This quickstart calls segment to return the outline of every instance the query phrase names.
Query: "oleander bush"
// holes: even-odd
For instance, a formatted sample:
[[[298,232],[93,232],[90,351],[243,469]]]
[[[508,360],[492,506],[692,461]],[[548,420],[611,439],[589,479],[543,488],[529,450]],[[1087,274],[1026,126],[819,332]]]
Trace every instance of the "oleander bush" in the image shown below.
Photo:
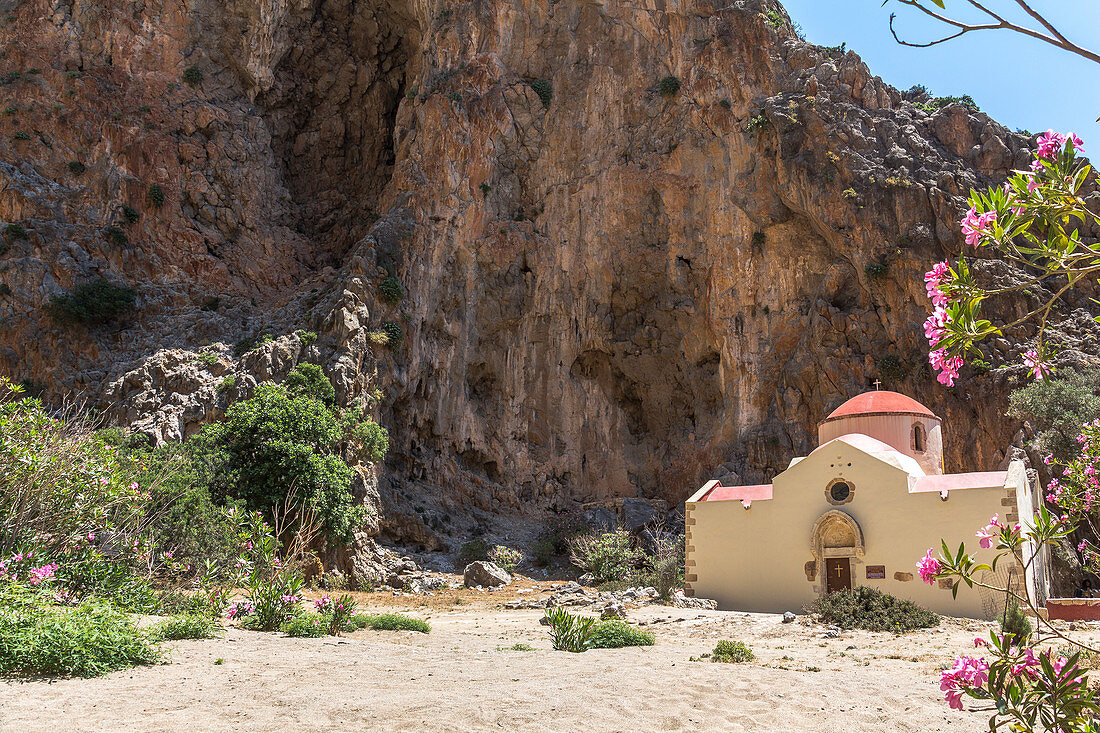
[[[523,553],[516,549],[501,545],[495,545],[487,552],[487,559],[509,573],[513,573],[524,558]]]
[[[489,559],[489,553],[492,548],[485,540],[478,538],[462,543],[456,555],[456,563],[460,569],[471,563],[478,561],[484,561]]]
[[[570,559],[572,563],[586,573],[591,574],[596,584],[625,579],[631,575],[635,564],[640,558],[640,553],[634,548],[631,534],[622,528],[610,532],[582,534],[569,540]]]
[[[280,627],[280,631],[291,637],[306,638],[320,638],[328,635],[328,629],[326,620],[318,614],[301,614],[290,619]]]

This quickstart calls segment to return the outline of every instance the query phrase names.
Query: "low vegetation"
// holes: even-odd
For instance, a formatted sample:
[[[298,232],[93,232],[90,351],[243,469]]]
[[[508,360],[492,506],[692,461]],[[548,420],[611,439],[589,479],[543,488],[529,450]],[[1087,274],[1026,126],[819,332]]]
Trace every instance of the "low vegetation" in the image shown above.
[[[1060,370],[1053,378],[1030,381],[1023,387],[1011,392],[1009,414],[1013,418],[1029,422],[1035,434],[1033,445],[1044,454],[1049,454],[1059,463],[1067,462],[1079,455],[1079,445],[1076,439],[1082,425],[1100,418],[1100,369],[1073,370]]]
[[[661,79],[658,84],[658,90],[661,95],[667,97],[675,96],[679,91],[681,87],[681,82],[676,76],[670,75]]]
[[[756,657],[754,653],[750,647],[741,641],[722,640],[718,642],[710,657],[711,662],[730,663],[745,663],[754,661]]]
[[[937,626],[939,622],[939,616],[910,601],[900,599],[868,586],[860,586],[853,589],[830,593],[812,602],[805,610],[818,616],[820,621],[846,629],[856,628],[871,631],[884,631],[901,632]]]
[[[545,618],[550,629],[550,634],[554,650],[578,653],[586,651],[595,632],[596,619],[572,615],[562,607],[545,610]]]
[[[513,573],[524,558],[523,553],[516,549],[501,545],[496,545],[491,548],[487,554],[487,559],[509,573]]]
[[[652,633],[635,628],[622,621],[616,620],[609,620],[596,623],[587,647],[594,649],[617,648],[637,646],[651,646],[655,644],[655,637]]]

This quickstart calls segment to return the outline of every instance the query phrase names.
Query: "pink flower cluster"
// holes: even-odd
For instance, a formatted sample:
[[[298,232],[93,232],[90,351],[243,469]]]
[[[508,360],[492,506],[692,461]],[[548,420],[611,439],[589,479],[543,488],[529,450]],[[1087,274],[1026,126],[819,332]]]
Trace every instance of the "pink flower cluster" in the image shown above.
[[[967,656],[956,657],[954,667],[941,673],[941,691],[945,691],[945,699],[951,708],[961,710],[962,706],[961,698],[968,691],[982,688],[988,679],[989,665],[984,658],[975,658]]]
[[[53,578],[55,573],[59,566],[55,563],[49,563],[38,568],[31,569],[28,581],[29,585],[37,585],[43,581]]]
[[[1034,350],[1028,350],[1023,356],[1023,362],[1029,369],[1033,377],[1038,380],[1042,380],[1049,376],[1051,369],[1050,365],[1042,359],[1042,357]]]
[[[948,356],[946,349],[940,349],[929,352],[929,361],[933,368],[940,372],[937,377],[937,381],[942,384],[949,387],[954,385],[954,380],[958,378],[960,369],[964,363],[962,357],[958,356]]]
[[[1074,133],[1070,132],[1065,135],[1058,134],[1052,130],[1049,130],[1037,140],[1037,158],[1052,159],[1060,152],[1068,141],[1076,152],[1084,152],[1084,148],[1082,140]]]
[[[976,209],[972,207],[964,218],[960,223],[967,244],[975,247],[979,245],[981,240],[982,235],[987,233],[987,230],[991,224],[997,221],[997,214],[993,211],[977,214]]]
[[[987,549],[991,548],[994,540],[1005,527],[999,521],[999,515],[995,514],[990,520],[989,524],[975,533],[979,540],[980,547]]]
[[[251,614],[256,610],[253,604],[247,601],[236,601],[225,614],[227,619],[238,619],[244,616]]]
[[[314,605],[317,611],[323,614],[341,610],[345,608],[344,604],[340,599],[336,599],[324,594],[321,598],[314,601]]]
[[[933,586],[941,568],[940,562],[933,556],[933,551],[930,547],[925,556],[919,560],[916,566],[920,577],[922,581]]]
[[[927,295],[935,307],[945,306],[949,303],[949,299],[946,293],[941,289],[941,285],[950,280],[951,273],[949,264],[946,260],[935,264],[931,270],[925,274],[924,278],[926,286]]]

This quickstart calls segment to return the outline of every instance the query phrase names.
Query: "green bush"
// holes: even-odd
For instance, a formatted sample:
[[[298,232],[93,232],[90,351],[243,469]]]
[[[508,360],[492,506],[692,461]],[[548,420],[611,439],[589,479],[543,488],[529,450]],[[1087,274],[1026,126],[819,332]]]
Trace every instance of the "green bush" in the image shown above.
[[[465,542],[462,544],[456,556],[456,562],[460,569],[473,562],[488,560],[489,551],[493,548],[485,541],[479,538]]]
[[[219,394],[233,389],[236,385],[237,380],[235,375],[228,375],[218,383],[215,389]]]
[[[317,400],[329,406],[333,405],[335,401],[335,391],[333,385],[320,366],[312,363],[298,363],[290,372],[283,384],[290,396],[303,396]]]
[[[876,366],[880,376],[887,382],[898,382],[905,378],[908,374],[909,369],[897,356],[890,354],[886,354],[877,360]]]
[[[203,72],[199,67],[192,65],[184,70],[181,77],[184,82],[193,87],[198,85],[203,79]]]
[[[639,558],[639,554],[632,546],[631,534],[622,528],[611,532],[587,534],[577,536],[569,541],[570,557],[571,562],[583,571],[592,575],[596,584],[627,578],[632,572],[634,564]]]
[[[70,292],[52,297],[46,311],[57,322],[90,325],[102,324],[113,320],[133,309],[136,298],[136,292],[129,288],[117,286],[104,279],[101,278],[79,285]]]
[[[718,642],[711,656],[711,662],[730,663],[743,663],[750,662],[755,660],[755,655],[749,646],[740,641],[723,640]]]
[[[555,514],[544,525],[538,539],[546,541],[553,547],[553,553],[565,553],[569,548],[568,544],[570,540],[589,531],[589,525],[580,512],[576,510]]]
[[[370,463],[377,463],[383,460],[389,448],[389,440],[388,431],[368,416],[355,422],[347,432],[347,440],[360,459]]]
[[[121,211],[124,221],[128,224],[133,224],[140,220],[140,215],[138,211],[129,205],[122,205]]]
[[[309,507],[314,510],[323,533],[331,540],[348,540],[365,519],[365,508],[355,501],[350,489],[353,472],[339,456],[339,445],[345,434],[337,417],[323,402],[305,394],[294,395],[281,385],[261,382],[250,399],[237,402],[228,408],[223,421],[206,427],[196,438],[204,460],[214,467],[211,476],[213,494],[236,497],[250,507],[268,513],[293,490],[295,505]]]
[[[502,545],[495,545],[489,551],[487,557],[488,561],[493,563],[500,567],[509,573],[513,573],[524,558],[523,553],[518,550]]]
[[[327,622],[320,614],[307,613],[293,617],[281,626],[280,631],[291,637],[306,638],[319,638],[328,635]]]
[[[1041,452],[1051,454],[1058,462],[1066,462],[1079,455],[1080,447],[1076,440],[1082,425],[1100,418],[1100,369],[1093,368],[1078,372],[1070,370],[1059,371],[1054,377],[1043,380],[1029,380],[1025,386],[1012,392],[1009,398],[1009,415],[1014,418],[1028,421],[1035,432],[1034,446]]]
[[[550,107],[553,95],[552,85],[550,81],[544,78],[537,78],[530,81],[529,84],[540,100],[546,110]]]
[[[67,166],[70,172],[75,175],[82,175],[86,170],[86,166],[82,162],[78,161],[72,161],[67,164]]]
[[[663,96],[670,97],[676,95],[679,91],[681,87],[681,81],[675,76],[670,75],[661,79],[658,84],[658,91]]]
[[[31,138],[30,134],[22,130],[18,130],[13,136],[13,140],[23,141],[30,140]]]
[[[303,347],[308,347],[315,343],[318,338],[318,334],[313,331],[300,331],[298,333],[299,339]]]
[[[147,631],[149,638],[159,641],[165,641],[213,638],[220,627],[209,615],[190,614],[175,616],[153,625]]]
[[[762,248],[766,241],[766,236],[764,232],[760,231],[754,231],[752,235],[752,246],[757,249]]]
[[[558,607],[545,610],[545,618],[549,626],[552,643],[555,650],[579,653],[587,650],[595,630],[595,619],[575,616],[567,612],[564,608]]]
[[[807,607],[807,611],[816,614],[822,622],[846,629],[858,628],[870,631],[890,631],[899,632],[937,626],[939,622],[939,616],[910,601],[900,599],[868,586],[859,586],[853,589],[830,593],[811,602]]]
[[[1034,629],[1032,623],[1015,601],[1010,600],[1004,613],[998,617],[1002,633],[1012,640],[1012,644],[1021,648],[1029,641]]]
[[[368,628],[378,631],[412,631],[422,633],[429,633],[431,629],[430,624],[426,621],[395,613],[386,613],[382,614],[354,614],[349,621],[349,628],[353,630]]]
[[[404,296],[404,290],[400,280],[393,276],[388,276],[383,280],[378,289],[379,295],[384,302],[391,304],[395,304],[401,301]]]
[[[87,603],[74,607],[61,607],[5,601],[0,608],[0,674],[23,676],[68,676],[91,677],[138,665],[154,664],[162,658],[159,646],[136,626],[128,615],[105,603]]]
[[[651,633],[637,629],[622,621],[616,620],[609,620],[596,623],[589,643],[589,648],[618,648],[636,646],[652,646],[655,642],[655,636]]]
[[[157,184],[153,184],[148,187],[147,196],[148,200],[152,203],[155,208],[160,209],[165,201],[165,194],[161,186]]]

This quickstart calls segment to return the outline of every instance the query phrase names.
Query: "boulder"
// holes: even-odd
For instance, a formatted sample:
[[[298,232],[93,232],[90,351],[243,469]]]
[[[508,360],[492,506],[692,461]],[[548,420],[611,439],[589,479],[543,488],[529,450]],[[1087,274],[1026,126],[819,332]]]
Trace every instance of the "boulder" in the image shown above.
[[[495,564],[487,561],[476,561],[466,566],[464,573],[464,586],[469,587],[479,586],[488,587],[495,587],[510,584],[512,580],[511,576],[504,570]]]
[[[792,612],[788,611],[783,614],[782,623],[787,624],[785,623],[790,623],[796,620],[796,615]]]

